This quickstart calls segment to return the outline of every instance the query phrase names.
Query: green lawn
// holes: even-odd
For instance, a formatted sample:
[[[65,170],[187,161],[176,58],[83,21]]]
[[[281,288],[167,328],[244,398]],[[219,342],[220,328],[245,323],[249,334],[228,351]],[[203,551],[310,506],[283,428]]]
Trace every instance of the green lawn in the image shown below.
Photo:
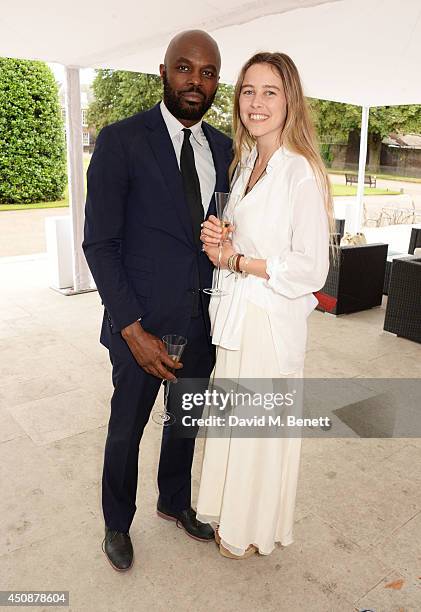
[[[352,185],[332,184],[332,190],[334,196],[352,196],[356,195],[357,191],[357,187]],[[393,190],[387,189],[366,187],[364,190],[364,195],[399,195],[400,191]]]
[[[366,174],[371,174],[371,175],[375,174],[376,178],[379,179],[393,180],[398,181],[416,183],[421,183],[421,178],[417,177],[411,177],[399,176],[390,174],[372,173],[367,170]],[[345,173],[350,174],[357,176],[357,172],[353,171],[348,172],[344,170],[336,170],[328,168],[327,170],[329,174],[336,175],[334,174],[340,175],[344,175]]]
[[[68,207],[69,205],[68,197],[66,194],[66,198],[62,200],[50,202],[43,202],[28,204],[0,204],[0,211],[26,210],[40,209],[55,208]]]

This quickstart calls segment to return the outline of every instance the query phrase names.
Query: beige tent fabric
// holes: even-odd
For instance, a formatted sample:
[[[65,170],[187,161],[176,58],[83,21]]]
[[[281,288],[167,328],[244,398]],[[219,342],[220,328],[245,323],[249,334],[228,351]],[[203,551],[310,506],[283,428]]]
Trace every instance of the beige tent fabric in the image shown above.
[[[202,28],[212,34],[220,45],[222,60],[221,82],[233,82],[243,62],[259,49],[285,51],[294,59],[302,75],[306,93],[310,96],[368,106],[421,103],[421,80],[417,77],[421,60],[421,3],[417,0],[406,0],[402,3],[386,0],[265,0],[254,2],[242,0],[216,0],[206,3],[192,3],[188,0],[181,0],[176,4],[167,0],[156,3],[136,3],[131,0],[108,0],[74,1],[70,3],[58,3],[54,0],[44,0],[41,12],[37,3],[29,3],[25,0],[4,3],[0,25],[0,56],[40,59],[76,67],[106,67],[156,73],[169,40],[175,34],[185,29]]]

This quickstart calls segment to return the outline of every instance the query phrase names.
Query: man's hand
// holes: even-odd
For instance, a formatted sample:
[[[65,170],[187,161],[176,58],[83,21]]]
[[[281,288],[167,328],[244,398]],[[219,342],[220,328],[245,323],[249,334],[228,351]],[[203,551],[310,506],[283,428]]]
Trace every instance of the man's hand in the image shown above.
[[[179,369],[183,367],[181,362],[174,362],[169,356],[162,341],[157,337],[145,331],[138,320],[122,330],[121,334],[123,338],[127,343],[133,355],[137,362],[146,372],[155,376],[158,378],[173,381],[177,378],[166,368]]]

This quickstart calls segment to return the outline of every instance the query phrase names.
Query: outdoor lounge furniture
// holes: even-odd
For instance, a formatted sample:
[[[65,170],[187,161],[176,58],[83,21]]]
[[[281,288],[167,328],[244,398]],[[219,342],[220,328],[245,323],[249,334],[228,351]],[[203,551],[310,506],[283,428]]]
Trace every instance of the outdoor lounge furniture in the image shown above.
[[[421,247],[421,227],[419,228],[412,228],[411,233],[408,251],[408,254],[414,254],[414,250],[417,248]]]
[[[336,299],[336,305],[328,311],[336,315],[355,312],[381,305],[388,245],[382,243],[357,246],[334,246],[330,256],[330,267],[326,283],[320,291],[320,295],[326,295]],[[328,310],[319,303],[318,310]]]
[[[421,343],[421,258],[408,257],[394,260],[390,278],[389,291],[384,324],[384,329],[397,335]]]
[[[346,185],[358,184],[358,175],[345,173],[346,183]],[[365,175],[364,178],[364,184],[365,184],[371,187],[376,187],[376,176],[369,175]]]
[[[369,209],[369,207],[365,201],[363,203],[363,225],[366,227],[370,227],[370,224],[373,224],[373,227],[380,227],[382,223],[382,213],[378,210],[374,211]]]
[[[380,219],[380,225],[391,225],[406,224],[410,224],[415,222],[415,206],[414,203],[412,208],[387,207],[381,208]]]
[[[343,237],[344,233],[345,225],[345,219],[335,219],[336,231],[340,236],[341,237]]]
[[[364,198],[363,207],[363,225],[367,227],[381,227],[390,225],[407,224],[415,223],[416,216],[415,203],[413,199],[409,194],[401,192],[399,195],[388,195],[377,197],[368,196]]]
[[[332,240],[333,244],[339,245],[340,241],[344,234],[345,226],[345,219],[335,219],[335,231],[332,237]]]
[[[415,249],[416,248],[421,247],[421,228],[412,228],[411,233],[408,249],[408,253],[401,253],[388,250],[385,273],[383,293],[387,296],[389,292],[389,288],[391,272],[393,262],[398,259],[406,258],[408,254],[413,254]]]

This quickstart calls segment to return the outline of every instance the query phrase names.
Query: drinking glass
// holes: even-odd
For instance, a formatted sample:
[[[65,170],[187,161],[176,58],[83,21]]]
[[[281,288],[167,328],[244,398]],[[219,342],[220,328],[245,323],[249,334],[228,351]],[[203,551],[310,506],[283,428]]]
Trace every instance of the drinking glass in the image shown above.
[[[221,275],[220,262],[221,260],[223,243],[227,237],[227,229],[232,221],[233,213],[236,202],[233,202],[231,194],[226,192],[215,192],[216,216],[221,224],[222,230],[222,239],[219,244],[218,262],[213,275],[212,288],[207,288],[203,289],[203,292],[214,297],[220,297],[228,293],[220,287],[220,279]],[[225,213],[229,210],[230,214],[229,216]]]
[[[179,335],[171,334],[163,336],[162,340],[170,357],[174,362],[178,362],[180,359],[187,343],[187,339]],[[152,420],[159,425],[167,426],[175,422],[175,416],[167,410],[168,400],[170,389],[171,381],[165,379],[164,384],[164,409],[161,411],[155,411],[152,416]],[[168,368],[175,374],[175,369]]]

